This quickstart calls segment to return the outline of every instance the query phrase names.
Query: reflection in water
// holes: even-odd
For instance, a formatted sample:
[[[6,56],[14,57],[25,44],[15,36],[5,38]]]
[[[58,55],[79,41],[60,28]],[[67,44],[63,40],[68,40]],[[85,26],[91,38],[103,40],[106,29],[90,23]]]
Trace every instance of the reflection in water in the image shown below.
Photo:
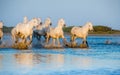
[[[94,58],[90,56],[86,56],[66,54],[54,54],[50,53],[52,54],[44,53],[35,53],[31,52],[33,53],[23,53],[17,54],[19,53],[15,54],[4,54],[0,55],[0,72],[5,71],[11,72],[15,74],[12,75],[22,74],[25,75],[23,74],[30,75],[28,74],[36,75],[34,74],[38,73],[38,75],[42,73],[44,74],[45,73],[54,72],[59,71],[59,72],[63,71],[80,70],[86,70],[99,69],[103,68],[101,69],[110,68],[115,69],[119,69],[120,65],[119,64],[120,61],[119,60],[109,59],[108,58],[106,59]],[[103,63],[104,62],[106,63]]]
[[[57,61],[57,67],[63,67],[64,63],[64,55],[60,54],[58,54],[56,58],[55,59],[56,63]]]
[[[3,57],[4,56],[0,55],[0,69],[2,69],[2,64],[3,60],[2,62]]]
[[[48,57],[47,58],[46,63],[48,63],[52,65],[52,67],[54,67],[58,68],[63,67],[64,63],[64,55],[60,54],[50,54],[46,56]]]
[[[68,69],[72,69],[73,68],[74,69],[89,69],[93,64],[92,65],[93,59],[90,57],[83,56],[71,55],[65,55],[65,65]],[[72,68],[71,68],[71,67],[72,67]]]
[[[33,53],[25,53],[21,54],[16,54],[14,55],[15,57],[16,62],[15,63],[19,64],[16,66],[22,66],[26,67],[25,66],[29,68],[29,67],[34,68],[35,68],[35,67],[40,69],[41,71],[42,69],[47,70],[62,69],[73,69],[71,68],[76,69],[74,68],[79,69],[83,69],[87,70],[85,69],[98,68],[102,68],[100,67],[103,66],[104,66],[108,65],[105,63],[101,63],[105,60],[101,59],[98,61],[98,59],[93,59],[92,57],[84,56],[71,55],[59,54],[45,54],[35,53],[37,54]],[[109,64],[112,64],[112,62],[109,62]],[[110,67],[109,65],[106,67]],[[113,61],[111,60],[110,60],[108,61]],[[100,65],[102,66],[100,66],[99,64],[102,64]]]
[[[72,63],[75,67],[79,68],[83,68],[86,69],[90,67],[91,67],[92,61],[93,60],[89,57],[73,57],[72,59]]]
[[[22,65],[32,67],[33,65],[33,54],[31,53],[25,54],[27,53],[22,53],[24,54],[16,54],[14,55],[17,61],[16,62]]]
[[[49,69],[47,68],[51,69],[56,68],[60,68],[64,66],[64,60],[65,62],[64,57],[64,55],[60,54],[40,54],[28,53],[25,53],[21,54],[16,54],[14,55],[16,59],[16,61],[18,64],[19,65],[29,67],[35,67],[33,66],[37,65],[41,66],[39,68],[43,69],[41,68],[45,68]]]
[[[97,36],[92,36],[87,38],[90,46],[90,49],[86,50],[82,49],[78,49],[66,48],[61,51],[55,50],[51,50],[41,49],[37,49],[34,47],[33,46],[33,50],[24,51],[20,51],[13,49],[6,48],[0,50],[0,75],[79,75],[77,74],[82,75],[120,75],[120,46],[116,44],[104,44],[105,40],[106,40],[109,38],[111,38],[112,42],[117,42],[120,40],[120,36],[117,37],[113,36],[101,36],[103,37]],[[7,36],[5,40],[8,39]]]

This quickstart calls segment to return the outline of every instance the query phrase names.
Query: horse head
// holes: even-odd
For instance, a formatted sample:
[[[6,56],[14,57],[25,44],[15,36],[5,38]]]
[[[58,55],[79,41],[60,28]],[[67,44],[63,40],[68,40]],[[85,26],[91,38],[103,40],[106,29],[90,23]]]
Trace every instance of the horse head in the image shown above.
[[[66,26],[64,19],[60,19],[58,22],[58,25],[63,27]]]
[[[27,16],[24,16],[24,20],[23,23],[28,23],[28,19]]]
[[[47,26],[52,25],[51,19],[48,17],[47,19],[46,17],[45,24]]]
[[[33,18],[30,22],[31,25],[36,27],[38,25],[41,23],[41,19],[39,18]]]
[[[90,22],[88,22],[87,25],[89,30],[91,31],[95,30],[93,28],[93,24]]]

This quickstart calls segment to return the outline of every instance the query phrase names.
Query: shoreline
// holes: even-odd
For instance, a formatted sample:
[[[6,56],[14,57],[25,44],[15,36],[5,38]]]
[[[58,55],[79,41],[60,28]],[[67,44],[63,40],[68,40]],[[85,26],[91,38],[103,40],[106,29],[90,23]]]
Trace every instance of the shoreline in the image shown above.
[[[88,36],[120,36],[120,34],[88,34]],[[70,33],[63,33],[66,35],[70,35]]]
[[[120,36],[120,34],[87,34],[90,36]]]
[[[88,36],[120,36],[120,34],[88,34]],[[4,35],[11,35],[11,33],[4,33]],[[64,33],[64,35],[70,35],[70,33]]]

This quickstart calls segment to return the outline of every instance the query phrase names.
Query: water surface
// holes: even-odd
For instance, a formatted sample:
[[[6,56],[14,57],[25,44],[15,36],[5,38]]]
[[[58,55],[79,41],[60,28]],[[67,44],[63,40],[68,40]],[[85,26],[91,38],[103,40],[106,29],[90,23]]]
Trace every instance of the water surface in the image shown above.
[[[54,49],[48,49],[32,47],[34,48],[27,50],[19,50],[10,48],[6,48],[0,49],[0,75],[120,75],[120,36],[89,36],[88,39],[89,45],[89,49],[72,48]],[[106,40],[110,40],[111,42],[111,44],[105,44]],[[81,42],[81,40],[77,39],[77,42]],[[5,39],[9,38],[7,36],[3,38]],[[69,40],[69,36],[67,39]]]

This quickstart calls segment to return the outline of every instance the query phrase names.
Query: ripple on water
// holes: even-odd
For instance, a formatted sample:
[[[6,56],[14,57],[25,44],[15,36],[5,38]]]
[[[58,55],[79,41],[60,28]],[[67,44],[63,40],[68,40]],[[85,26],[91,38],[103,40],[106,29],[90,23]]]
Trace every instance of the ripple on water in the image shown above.
[[[109,40],[112,42],[119,42],[120,38],[118,35],[118,37],[110,36],[89,36],[88,39],[89,44],[89,48],[88,49],[72,48],[54,49],[50,49],[38,48],[34,47],[30,49],[26,50],[20,50],[9,48],[0,48],[0,75],[57,75],[55,74],[60,75],[119,75],[120,73],[120,45],[118,44],[105,44],[106,39],[107,40]],[[4,40],[9,38],[9,36],[5,37],[4,36]],[[81,40],[77,39],[77,43],[78,42]],[[70,39],[69,37],[68,40]]]

